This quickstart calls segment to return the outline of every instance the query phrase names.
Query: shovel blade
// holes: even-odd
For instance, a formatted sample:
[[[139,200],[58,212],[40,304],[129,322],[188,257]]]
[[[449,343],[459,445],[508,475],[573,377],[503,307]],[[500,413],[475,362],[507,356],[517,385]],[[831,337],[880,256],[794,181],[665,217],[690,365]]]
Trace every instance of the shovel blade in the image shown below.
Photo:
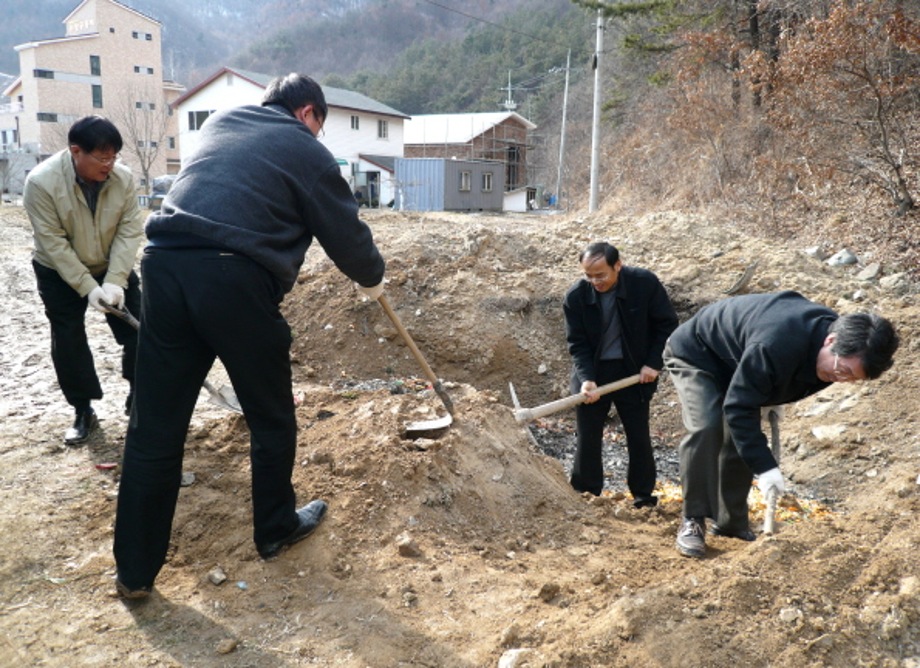
[[[449,414],[442,417],[429,420],[415,422],[406,424],[404,429],[405,437],[410,439],[421,438],[436,438],[442,435],[451,425],[453,421],[453,417]]]
[[[231,387],[225,385],[218,389],[205,380],[204,386],[208,393],[210,402],[216,405],[231,411],[242,414],[242,410],[234,391]]]

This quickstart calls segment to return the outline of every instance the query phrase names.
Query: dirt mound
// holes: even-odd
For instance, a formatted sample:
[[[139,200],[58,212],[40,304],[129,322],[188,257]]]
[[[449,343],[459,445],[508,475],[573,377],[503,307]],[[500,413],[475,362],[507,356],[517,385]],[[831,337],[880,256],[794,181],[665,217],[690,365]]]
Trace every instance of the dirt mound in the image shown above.
[[[0,665],[343,666],[506,666],[920,666],[920,581],[916,566],[919,500],[917,292],[882,265],[877,276],[862,267],[832,267],[790,245],[743,235],[731,223],[667,212],[630,220],[608,216],[492,216],[369,212],[368,220],[388,261],[388,297],[455,402],[456,422],[441,439],[405,439],[405,423],[443,414],[443,408],[380,307],[362,297],[315,248],[284,308],[292,328],[299,439],[294,481],[302,500],[318,496],[330,501],[330,514],[316,534],[270,563],[259,560],[252,545],[248,443],[245,420],[211,405],[203,394],[189,435],[184,470],[189,479],[180,496],[169,557],[151,601],[129,608],[112,596],[111,528],[126,418],[119,411],[126,389],[118,376],[118,351],[100,318],[86,317],[107,396],[98,406],[103,430],[83,448],[63,448],[59,440],[70,419],[48,364],[46,327],[28,264],[29,232],[22,210],[4,207],[0,235],[7,311],[0,349],[0,456],[4,543],[0,572]],[[512,414],[507,384],[512,381],[524,405],[537,405],[567,394],[568,363],[561,314],[561,296],[577,275],[577,253],[598,238],[617,243],[626,263],[649,267],[663,279],[682,317],[721,297],[757,262],[746,291],[796,289],[842,311],[875,308],[897,322],[905,339],[894,370],[877,382],[836,387],[789,409],[783,424],[783,467],[801,507],[784,509],[779,534],[750,543],[711,537],[711,556],[702,562],[681,558],[672,545],[680,514],[679,489],[663,488],[659,507],[636,511],[620,493],[584,499],[570,489],[562,462],[546,455]],[[652,407],[656,444],[671,455],[682,433],[673,388],[665,380]],[[537,426],[571,431],[571,416],[563,414]],[[754,490],[751,498],[757,520],[761,501]]]

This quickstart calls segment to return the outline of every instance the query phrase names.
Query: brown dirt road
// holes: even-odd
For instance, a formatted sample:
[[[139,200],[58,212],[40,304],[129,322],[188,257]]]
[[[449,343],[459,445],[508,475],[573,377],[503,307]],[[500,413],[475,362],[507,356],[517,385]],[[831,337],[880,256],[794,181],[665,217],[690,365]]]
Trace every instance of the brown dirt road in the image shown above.
[[[126,423],[117,349],[100,317],[86,316],[106,396],[97,406],[103,428],[85,447],[65,448],[60,439],[71,418],[51,373],[46,326],[29,264],[30,232],[21,208],[0,207],[0,247],[4,303],[0,352],[0,666],[219,666],[472,667],[843,666],[920,667],[920,470],[918,290],[898,281],[899,268],[881,261],[881,278],[858,279],[862,267],[830,267],[792,245],[747,235],[731,222],[664,212],[630,221],[606,215],[504,216],[371,212],[366,216],[388,261],[388,296],[457,405],[457,421],[444,438],[418,442],[399,437],[404,422],[440,414],[437,396],[415,390],[420,371],[377,304],[366,302],[316,248],[311,250],[300,281],[284,304],[296,338],[293,352],[300,430],[295,485],[304,500],[318,495],[331,503],[328,518],[316,534],[268,564],[257,558],[252,542],[246,421],[201,400],[188,439],[185,468],[196,480],[181,492],[170,556],[150,601],[129,607],[113,595],[112,525],[119,470],[100,465],[119,462]],[[597,238],[617,243],[626,263],[652,268],[664,281],[683,319],[724,292],[751,262],[759,261],[749,292],[792,288],[842,311],[875,308],[898,324],[904,341],[894,369],[877,382],[840,386],[790,408],[783,424],[783,469],[804,510],[784,512],[778,535],[751,543],[713,537],[705,561],[682,559],[672,546],[681,508],[672,485],[657,509],[636,511],[619,494],[587,499],[570,490],[562,464],[538,451],[513,418],[506,386],[512,381],[525,407],[549,401],[565,393],[568,367],[561,322],[561,295],[577,275],[576,253]],[[681,432],[674,392],[666,379],[654,403],[653,427],[664,448],[676,448]],[[218,567],[228,579],[218,586],[208,578]],[[751,492],[755,518],[761,517],[759,495]]]

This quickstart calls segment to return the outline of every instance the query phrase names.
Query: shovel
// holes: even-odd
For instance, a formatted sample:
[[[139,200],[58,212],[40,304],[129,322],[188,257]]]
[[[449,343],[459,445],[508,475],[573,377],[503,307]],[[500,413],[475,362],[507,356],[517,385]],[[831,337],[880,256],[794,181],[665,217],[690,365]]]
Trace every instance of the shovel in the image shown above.
[[[243,413],[238,400],[232,388],[228,386],[223,386],[219,389],[215,388],[206,378],[202,383],[208,393],[211,403],[237,413]],[[139,322],[127,308],[117,308],[102,302],[108,312],[126,322],[136,330],[139,330]]]
[[[412,338],[389,303],[386,296],[381,293],[377,300],[423,370],[426,377],[448,412],[446,416],[430,420],[407,424],[405,428],[408,437],[430,436],[439,434],[443,430],[449,428],[453,421],[454,406],[450,398]]]
[[[514,415],[517,423],[525,423],[550,414],[582,404],[586,400],[586,396],[581,393],[576,394],[532,408],[521,408],[518,403],[517,397],[513,387],[509,385],[513,401],[515,405]],[[640,374],[636,374],[598,387],[594,392],[600,396],[631,386],[639,382]]]

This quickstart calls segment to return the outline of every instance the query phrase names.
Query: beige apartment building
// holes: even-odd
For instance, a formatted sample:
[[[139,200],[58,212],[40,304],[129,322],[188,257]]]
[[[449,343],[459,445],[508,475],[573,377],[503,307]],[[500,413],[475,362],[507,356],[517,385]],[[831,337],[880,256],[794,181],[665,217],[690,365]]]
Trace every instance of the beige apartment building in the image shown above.
[[[65,147],[68,128],[75,120],[88,114],[98,114],[113,120],[125,141],[119,158],[133,169],[141,194],[147,193],[155,177],[177,173],[179,167],[178,126],[170,104],[183,92],[183,87],[163,77],[160,22],[114,0],[84,0],[64,19],[65,33],[62,37],[29,42],[16,46],[20,61],[19,76],[2,93],[11,100],[0,112],[0,130],[5,142],[0,159],[6,154],[10,170],[17,161],[27,166]],[[20,174],[8,175],[10,189],[14,190]]]

